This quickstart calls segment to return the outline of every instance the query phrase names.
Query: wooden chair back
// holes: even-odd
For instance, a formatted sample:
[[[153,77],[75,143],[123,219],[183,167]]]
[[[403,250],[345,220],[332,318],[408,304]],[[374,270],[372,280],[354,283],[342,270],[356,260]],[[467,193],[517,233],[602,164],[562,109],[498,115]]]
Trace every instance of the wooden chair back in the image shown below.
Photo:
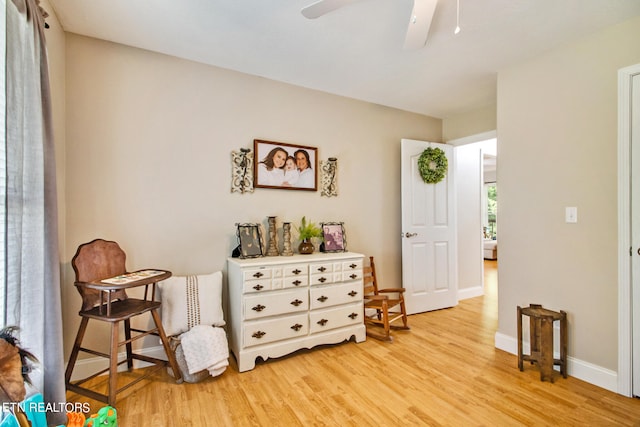
[[[83,298],[82,311],[88,310],[100,303],[100,291],[95,289],[88,289],[77,285],[80,282],[89,282],[96,281],[124,274],[126,273],[126,254],[116,242],[100,239],[96,239],[92,241],[79,246],[76,253],[72,259],[72,264],[75,274],[76,287]],[[118,290],[111,298],[123,300],[127,298],[127,293],[123,290]]]
[[[363,271],[364,293],[365,297],[368,295],[378,295],[378,290],[376,281],[375,270],[375,264],[371,255],[369,265],[363,267]]]

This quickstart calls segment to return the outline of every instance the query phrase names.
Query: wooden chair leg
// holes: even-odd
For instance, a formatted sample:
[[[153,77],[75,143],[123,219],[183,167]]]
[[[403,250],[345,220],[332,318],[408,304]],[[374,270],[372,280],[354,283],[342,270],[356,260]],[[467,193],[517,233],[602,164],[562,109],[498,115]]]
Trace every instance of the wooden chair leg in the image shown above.
[[[406,312],[406,308],[405,303],[403,298],[402,297],[400,304],[402,315],[402,319],[404,327],[404,329],[410,329],[410,327],[408,325],[408,318]]]
[[[518,363],[518,367],[521,372],[524,368],[523,365],[523,358],[522,327],[522,308],[519,306],[517,306],[517,341]]]
[[[110,355],[109,380],[107,404],[111,406],[114,406],[116,402],[117,382],[118,350],[118,338],[119,322],[112,322],[111,332]]]
[[[129,371],[133,370],[133,353],[131,339],[132,336],[131,333],[130,319],[124,319],[124,330],[126,342],[125,346],[126,348],[127,366]]]
[[[170,346],[169,341],[163,328],[160,316],[156,310],[152,310],[151,313],[166,354],[167,356],[168,362],[173,372],[173,375],[177,383],[182,383],[182,375],[177,363],[174,352],[172,352]]]
[[[72,350],[65,373],[65,383],[68,384],[70,383],[73,370],[75,366],[83,338],[86,331],[87,326],[89,318],[83,317],[82,316],[81,321],[75,341]]]
[[[568,345],[567,336],[567,313],[561,310],[560,331],[560,349],[561,373],[564,378],[567,378],[567,350]]]
[[[385,301],[383,301],[382,317],[384,328],[386,338],[390,337],[390,328],[388,312],[388,307],[386,299]]]

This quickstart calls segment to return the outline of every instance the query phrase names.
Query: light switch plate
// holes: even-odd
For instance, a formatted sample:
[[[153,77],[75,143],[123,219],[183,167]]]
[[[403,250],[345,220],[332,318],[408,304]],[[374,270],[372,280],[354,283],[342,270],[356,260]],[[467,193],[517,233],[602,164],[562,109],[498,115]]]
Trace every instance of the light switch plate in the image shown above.
[[[577,211],[577,207],[566,207],[565,210],[565,219],[566,223],[576,223],[578,222]]]

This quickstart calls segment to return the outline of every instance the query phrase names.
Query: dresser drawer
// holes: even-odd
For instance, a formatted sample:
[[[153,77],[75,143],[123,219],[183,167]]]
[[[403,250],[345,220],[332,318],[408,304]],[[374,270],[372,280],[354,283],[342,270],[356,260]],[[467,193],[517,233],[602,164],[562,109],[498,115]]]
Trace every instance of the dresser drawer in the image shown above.
[[[308,334],[309,326],[307,313],[294,315],[269,320],[251,321],[245,322],[243,326],[243,346],[248,347],[291,338],[302,337]]]
[[[323,262],[313,263],[309,264],[309,274],[317,274],[332,273],[334,270],[334,266],[336,263],[325,261],[327,262]]]
[[[308,276],[308,271],[309,267],[308,264],[294,264],[288,265],[283,266],[283,272],[285,277],[304,276]]]
[[[307,311],[309,306],[308,301],[308,288],[295,289],[247,296],[244,301],[244,319],[253,319],[288,313]]]
[[[310,326],[310,333],[316,333],[337,328],[344,326],[363,323],[363,308],[362,303],[357,303],[344,306],[340,306],[323,310],[311,311],[309,316]]]
[[[309,285],[308,268],[308,264],[292,264],[282,266],[277,269],[277,279],[275,279],[276,269],[274,269],[274,279],[272,282],[272,289],[294,288],[305,287]]]
[[[363,263],[362,259],[356,259],[358,260],[353,260],[347,261],[342,263],[342,267],[341,271],[345,272],[357,270],[361,271],[363,267]]]
[[[249,269],[243,271],[243,277],[244,281],[251,280],[255,280],[270,279],[272,276],[272,268],[259,267],[261,268]]]
[[[297,276],[285,277],[282,282],[283,288],[301,288],[305,287],[306,288],[309,284],[309,279],[307,275],[303,276]]]
[[[255,280],[248,280],[243,283],[243,293],[247,293],[262,292],[267,291],[272,289],[272,283],[271,279],[267,279]]]
[[[349,271],[345,271],[341,273],[341,275],[340,280],[335,280],[344,282],[351,281],[359,280],[363,278],[362,270],[351,270]]]
[[[333,285],[310,287],[310,305],[311,309],[318,309],[343,304],[356,302],[362,300],[363,285],[361,281],[353,282]]]
[[[336,278],[335,275],[337,274],[338,281],[341,277],[341,273],[325,272],[326,273],[314,274],[310,275],[310,285],[320,285],[334,283]]]

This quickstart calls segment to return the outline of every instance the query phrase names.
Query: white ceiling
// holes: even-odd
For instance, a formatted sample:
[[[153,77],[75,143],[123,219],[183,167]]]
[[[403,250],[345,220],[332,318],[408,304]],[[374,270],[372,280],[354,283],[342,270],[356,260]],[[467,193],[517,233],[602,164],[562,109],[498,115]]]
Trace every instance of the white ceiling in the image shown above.
[[[70,32],[124,44],[348,97],[441,118],[494,104],[496,99],[496,74],[498,70],[602,28],[640,14],[640,0],[460,0],[460,34],[453,34],[456,23],[456,0],[439,0],[425,48],[408,52],[402,49],[413,0],[359,0],[315,20],[304,19],[299,10],[316,0],[49,0],[64,29]]]

